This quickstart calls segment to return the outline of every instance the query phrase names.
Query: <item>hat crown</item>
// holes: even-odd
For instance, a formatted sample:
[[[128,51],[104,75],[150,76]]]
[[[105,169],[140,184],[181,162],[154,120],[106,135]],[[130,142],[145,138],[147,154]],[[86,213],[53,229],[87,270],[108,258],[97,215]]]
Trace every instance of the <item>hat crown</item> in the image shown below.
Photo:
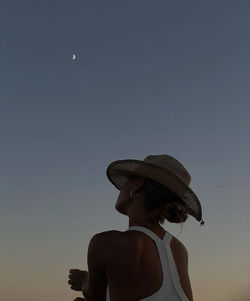
[[[161,154],[163,155],[149,155],[142,161],[152,164],[156,165],[167,170],[176,176],[183,182],[188,186],[189,186],[191,179],[191,177],[189,173],[185,167],[176,159],[175,158],[165,154]]]

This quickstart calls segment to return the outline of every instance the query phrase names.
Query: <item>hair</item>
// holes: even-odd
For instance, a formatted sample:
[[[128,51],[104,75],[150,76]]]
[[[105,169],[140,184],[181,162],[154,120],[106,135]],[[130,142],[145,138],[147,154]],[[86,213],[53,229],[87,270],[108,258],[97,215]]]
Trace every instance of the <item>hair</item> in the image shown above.
[[[152,180],[147,178],[143,178],[144,180],[144,184],[146,195],[146,203],[148,206],[149,211],[148,216],[149,220],[154,224],[164,224],[166,218],[170,223],[182,223],[186,221],[188,217],[187,209],[184,202],[175,194],[170,190],[166,187]]]

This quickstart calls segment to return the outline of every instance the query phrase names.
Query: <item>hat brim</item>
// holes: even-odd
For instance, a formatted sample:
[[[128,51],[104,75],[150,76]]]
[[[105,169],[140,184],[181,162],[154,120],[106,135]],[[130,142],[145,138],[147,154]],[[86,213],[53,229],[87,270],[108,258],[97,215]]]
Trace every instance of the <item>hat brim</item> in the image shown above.
[[[188,214],[194,217],[196,220],[201,221],[202,217],[202,211],[199,199],[190,187],[180,180],[177,176],[163,168],[150,163],[139,160],[131,159],[126,159],[124,160],[116,160],[109,164],[106,170],[106,174],[111,183],[119,190],[121,189],[123,185],[127,182],[129,176],[136,175],[151,179],[165,186],[178,196],[185,204],[187,209]]]

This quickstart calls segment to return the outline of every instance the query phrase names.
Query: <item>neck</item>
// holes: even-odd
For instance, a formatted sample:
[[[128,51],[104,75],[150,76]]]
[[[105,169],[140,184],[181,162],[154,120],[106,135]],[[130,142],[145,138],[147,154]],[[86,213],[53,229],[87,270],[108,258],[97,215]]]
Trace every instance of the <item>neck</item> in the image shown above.
[[[129,227],[136,226],[146,226],[152,228],[159,228],[160,226],[159,224],[155,224],[144,222],[131,222],[133,221],[129,222]]]

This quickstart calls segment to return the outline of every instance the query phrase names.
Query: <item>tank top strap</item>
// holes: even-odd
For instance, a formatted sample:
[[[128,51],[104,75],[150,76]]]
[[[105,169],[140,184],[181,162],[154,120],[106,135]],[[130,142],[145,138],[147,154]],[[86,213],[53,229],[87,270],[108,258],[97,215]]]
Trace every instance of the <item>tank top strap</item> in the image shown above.
[[[170,246],[171,241],[173,237],[173,235],[171,233],[167,232],[166,232],[163,238],[163,240],[165,244],[165,245]]]
[[[141,226],[132,226],[128,228],[127,231],[130,230],[137,230],[143,232],[149,236],[154,240],[158,242],[170,245],[171,240],[173,236],[173,235],[166,231],[164,236],[163,239],[161,239],[152,231],[145,227]]]
[[[163,242],[154,232],[145,227],[141,226],[132,226],[128,228],[127,231],[132,230],[137,230],[143,232],[149,236],[155,241],[159,242]]]
[[[170,245],[173,235],[166,231],[166,232],[162,240],[153,232],[147,228],[142,226],[131,226],[126,230],[137,230],[143,232],[153,239],[157,245],[160,259],[163,273],[163,280],[162,287],[154,294],[146,298],[142,299],[142,301],[161,300],[165,300],[166,297],[164,292],[171,289],[173,296],[173,300],[180,300],[185,301],[189,301],[185,294],[181,285],[179,276]],[[171,277],[171,281],[173,288],[169,287],[169,280]]]
[[[167,238],[168,234],[167,232],[166,232],[163,239],[161,239],[153,232],[147,228],[142,226],[132,226],[127,229],[128,230],[137,230],[143,232],[151,238],[155,243],[156,247],[157,247],[163,275],[163,279],[162,284],[158,291],[157,291],[152,295],[145,298],[141,299],[141,301],[163,300],[165,296],[165,292],[167,291],[169,284],[169,280],[168,261],[166,249],[165,243],[166,245],[165,239],[170,240]]]

